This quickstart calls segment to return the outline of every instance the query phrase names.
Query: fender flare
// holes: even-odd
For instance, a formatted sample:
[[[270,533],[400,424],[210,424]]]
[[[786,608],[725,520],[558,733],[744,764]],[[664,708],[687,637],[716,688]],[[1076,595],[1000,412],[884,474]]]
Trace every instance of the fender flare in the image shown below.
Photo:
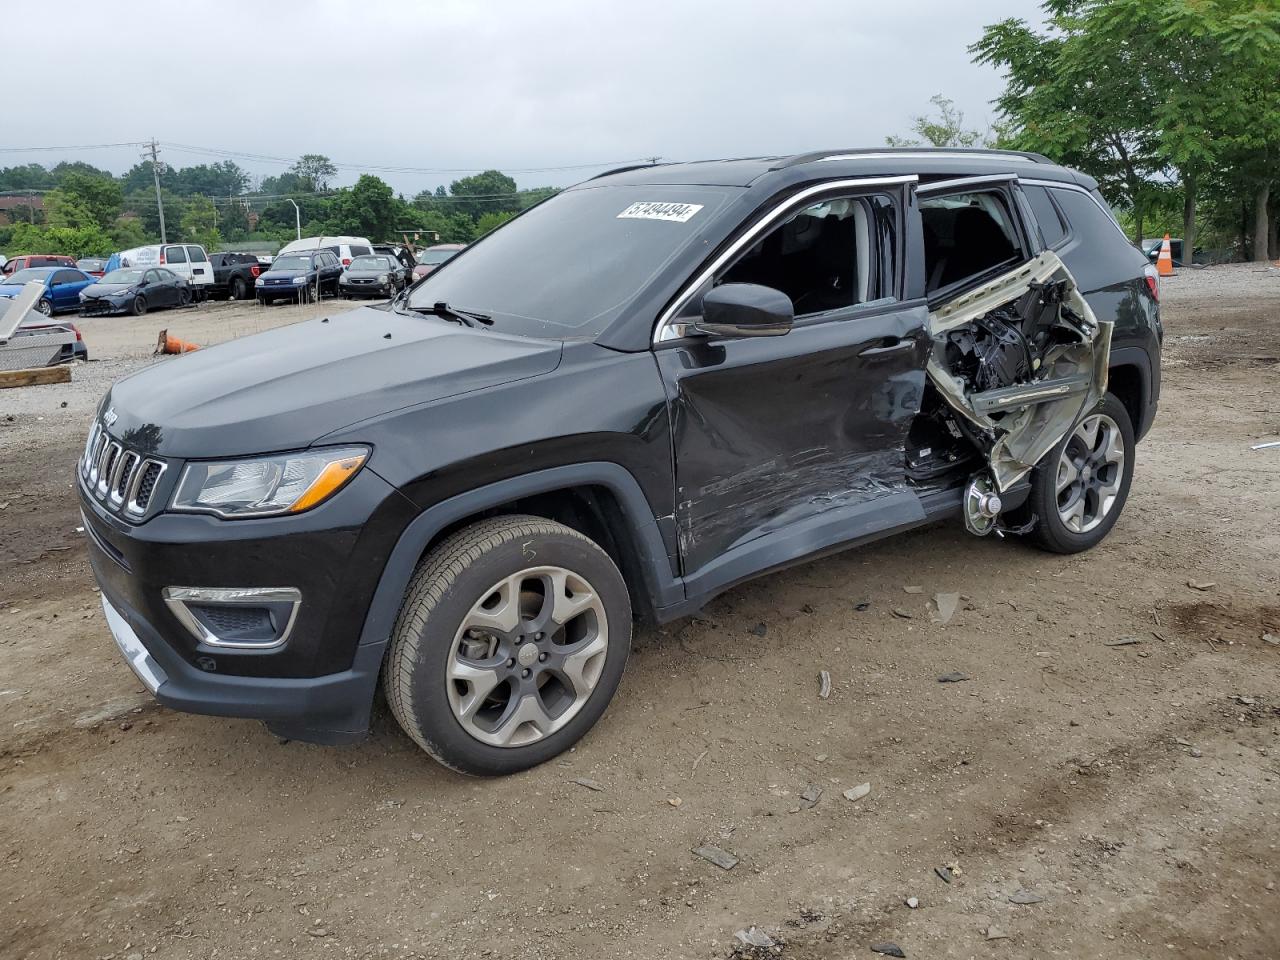
[[[1153,371],[1151,358],[1147,350],[1140,346],[1126,346],[1117,348],[1113,347],[1110,353],[1108,368],[1133,367],[1138,371],[1141,385],[1142,423],[1134,423],[1135,436],[1140,439],[1149,429],[1154,418],[1156,405],[1153,387]]]
[[[619,464],[611,462],[588,462],[551,468],[502,480],[458,495],[427,508],[404,529],[387,560],[366,616],[360,639],[360,647],[387,644],[412,574],[428,545],[439,532],[454,523],[512,500],[574,487],[603,486],[617,497],[638,553],[637,562],[655,607],[667,606],[684,600],[684,588],[670,572],[670,565],[659,526],[648,501],[633,475]]]

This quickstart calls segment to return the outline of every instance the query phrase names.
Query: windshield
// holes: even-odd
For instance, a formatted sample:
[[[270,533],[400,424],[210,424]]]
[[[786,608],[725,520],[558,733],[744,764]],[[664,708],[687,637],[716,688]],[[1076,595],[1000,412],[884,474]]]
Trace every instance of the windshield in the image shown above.
[[[271,265],[271,269],[285,271],[293,270],[298,271],[309,271],[312,267],[312,262],[309,257],[294,255],[285,255],[277,258]]]
[[[117,269],[104,275],[98,282],[102,284],[115,284],[132,285],[141,279],[144,271],[140,269]]]
[[[38,281],[43,282],[48,275],[48,270],[28,268],[28,269],[19,270],[3,281],[6,284],[23,284],[32,281]]]
[[[438,265],[449,259],[460,251],[456,249],[427,249],[418,259],[419,264],[432,265]]]
[[[409,305],[423,310],[442,300],[454,308],[489,315],[498,329],[541,337],[593,337],[606,328],[663,267],[697,239],[729,196],[731,188],[664,185],[591,186],[561,193],[500,228],[466,250],[466,255],[427,276],[414,291]]]
[[[364,270],[386,270],[391,269],[392,263],[389,258],[382,256],[360,256],[353,259],[348,268],[353,271]]]

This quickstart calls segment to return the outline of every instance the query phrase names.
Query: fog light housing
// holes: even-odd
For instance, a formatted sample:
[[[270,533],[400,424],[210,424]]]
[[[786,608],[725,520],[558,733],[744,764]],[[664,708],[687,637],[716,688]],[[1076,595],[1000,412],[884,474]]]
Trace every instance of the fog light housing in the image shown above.
[[[292,630],[301,600],[300,591],[295,588],[226,588],[166,587],[161,594],[176,618],[200,643],[209,647],[239,649],[276,649],[286,643]]]

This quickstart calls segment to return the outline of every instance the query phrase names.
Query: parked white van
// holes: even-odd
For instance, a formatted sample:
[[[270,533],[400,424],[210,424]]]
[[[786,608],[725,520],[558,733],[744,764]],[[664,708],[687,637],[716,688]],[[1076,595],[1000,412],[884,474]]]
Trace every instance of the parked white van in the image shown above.
[[[213,267],[204,248],[194,244],[166,244],[141,247],[119,252],[120,267],[163,266],[189,281],[197,299],[205,299],[214,281]]]
[[[349,266],[352,259],[356,256],[367,255],[372,252],[372,246],[368,238],[347,236],[322,236],[320,237],[305,237],[286,244],[280,251],[278,255],[322,249],[326,249],[336,254],[344,267]]]

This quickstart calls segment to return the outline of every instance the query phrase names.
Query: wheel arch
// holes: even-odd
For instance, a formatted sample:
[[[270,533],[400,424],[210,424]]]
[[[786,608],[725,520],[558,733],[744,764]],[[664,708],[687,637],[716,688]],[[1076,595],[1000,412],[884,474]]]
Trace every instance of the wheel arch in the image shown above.
[[[1141,438],[1149,427],[1151,414],[1151,364],[1147,353],[1139,347],[1112,349],[1108,374],[1108,391],[1116,396],[1124,405],[1129,415],[1137,438]]]
[[[360,640],[361,645],[387,642],[410,580],[421,559],[441,540],[462,527],[488,517],[509,514],[530,514],[563,523],[596,541],[618,565],[632,595],[633,610],[644,619],[651,619],[654,609],[683,600],[683,589],[673,575],[658,523],[636,479],[617,463],[597,462],[549,468],[480,487],[435,504],[418,515],[402,533],[387,560],[368,611]]]

